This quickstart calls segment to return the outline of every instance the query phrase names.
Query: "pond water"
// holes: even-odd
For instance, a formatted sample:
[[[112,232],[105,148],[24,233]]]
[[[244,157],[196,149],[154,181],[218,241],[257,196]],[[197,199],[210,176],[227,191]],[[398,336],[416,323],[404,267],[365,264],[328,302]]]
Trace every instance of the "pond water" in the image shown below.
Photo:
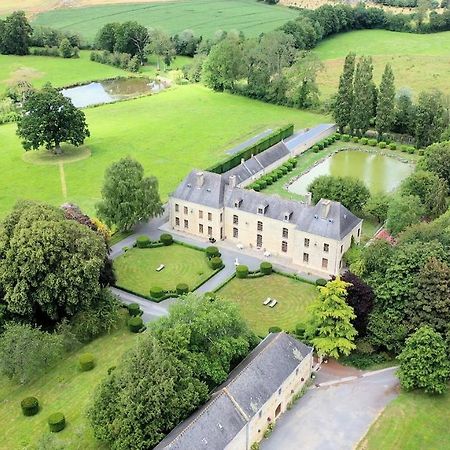
[[[70,98],[75,107],[81,108],[92,105],[111,103],[119,100],[131,98],[144,94],[151,93],[156,93],[169,86],[164,82],[153,81],[146,78],[119,78],[121,79],[108,80],[90,83],[86,85],[79,86],[62,90],[61,93],[66,97]]]
[[[402,162],[394,158],[376,153],[370,153],[359,151],[346,150],[334,154],[314,167],[307,173],[291,184],[288,188],[290,192],[302,195],[306,194],[307,188],[312,181],[319,176],[323,175],[344,176],[349,176],[360,179],[369,189],[372,193],[383,192],[389,192],[397,188],[403,179],[412,173],[413,169],[413,165]]]

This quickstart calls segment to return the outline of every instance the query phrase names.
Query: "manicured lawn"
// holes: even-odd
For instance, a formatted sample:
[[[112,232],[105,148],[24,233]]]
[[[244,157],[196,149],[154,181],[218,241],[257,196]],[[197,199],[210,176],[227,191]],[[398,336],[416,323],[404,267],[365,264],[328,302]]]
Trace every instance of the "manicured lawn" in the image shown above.
[[[105,169],[113,162],[128,155],[141,161],[147,174],[158,176],[162,199],[166,201],[168,196],[192,168],[205,168],[225,156],[226,150],[268,128],[274,128],[292,122],[299,129],[330,120],[325,116],[260,102],[229,94],[217,93],[198,85],[176,87],[156,95],[85,110],[92,137],[85,142],[92,154],[86,159],[63,165],[67,196],[64,197],[61,186],[61,168],[57,165],[35,165],[23,161],[24,152],[17,136],[15,124],[0,126],[0,149],[2,161],[0,183],[0,217],[4,216],[19,198],[41,200],[57,205],[67,201],[76,203],[88,213],[93,214],[99,198]]]
[[[263,336],[267,334],[270,327],[277,326],[287,331],[292,330],[299,323],[304,322],[308,317],[307,307],[317,295],[317,288],[313,285],[295,280],[291,278],[276,274],[254,279],[233,279],[217,292],[219,296],[237,304],[243,317],[247,320],[248,324],[258,335]],[[278,304],[273,308],[261,304],[268,297],[278,300]]]
[[[450,421],[450,396],[448,392],[441,396],[433,396],[415,392],[409,393],[401,392],[399,397],[392,401],[374,424],[358,447],[359,450],[416,450],[420,449],[439,450],[445,450],[449,448],[449,435],[448,428]]]
[[[143,4],[125,4],[59,9],[42,13],[37,16],[33,23],[68,30],[76,31],[89,41],[94,39],[98,30],[106,23],[114,21],[122,22],[135,20],[148,27],[159,27],[172,34],[178,33],[186,29],[192,29],[197,36],[212,37],[217,30],[234,30],[243,31],[246,36],[256,36],[262,32],[274,30],[289,20],[299,16],[298,11],[279,6],[268,5],[254,0],[185,0],[179,1],[156,2]]]
[[[361,30],[352,32],[340,34],[324,41],[314,50],[325,65],[325,69],[318,75],[318,82],[323,98],[329,97],[336,92],[345,56],[350,52],[354,52],[358,55],[371,55],[373,58],[375,83],[379,83],[385,64],[389,63],[393,66],[397,89],[404,87],[411,89],[415,96],[422,90],[436,88],[442,90],[446,95],[450,93],[450,42],[450,32],[445,32],[433,34],[421,34],[401,33],[382,30]]]
[[[30,56],[0,55],[0,97],[8,86],[22,80],[30,82],[34,87],[40,87],[49,82],[56,87],[61,87],[89,81],[131,75],[130,73],[114,67],[90,61],[89,56],[91,51],[80,51],[80,59],[67,59],[55,57],[35,56]]]
[[[178,283],[186,283],[191,290],[207,279],[213,272],[208,265],[204,252],[174,244],[169,246],[147,249],[132,248],[114,260],[114,266],[117,279],[117,286],[122,287],[142,295],[148,296],[152,287],[159,287],[165,290],[173,290]],[[155,270],[160,264],[164,264],[165,268],[159,272]]]
[[[92,400],[93,392],[98,384],[106,375],[108,369],[119,362],[123,354],[131,348],[135,341],[136,335],[128,331],[124,326],[108,335],[98,338],[63,360],[48,373],[30,384],[22,386],[13,383],[4,377],[0,377],[0,418],[2,425],[2,436],[0,445],[1,449],[35,449],[44,435],[49,435],[47,420],[48,416],[55,412],[61,412],[66,416],[67,427],[54,438],[62,445],[57,448],[77,449],[81,450],[103,448],[97,442],[94,437],[85,414],[86,408]],[[42,409],[37,415],[30,417],[23,417],[20,407],[20,401],[27,396],[34,396],[38,398]],[[95,356],[96,366],[91,372],[80,372],[78,368],[78,360],[80,353],[90,352]]]

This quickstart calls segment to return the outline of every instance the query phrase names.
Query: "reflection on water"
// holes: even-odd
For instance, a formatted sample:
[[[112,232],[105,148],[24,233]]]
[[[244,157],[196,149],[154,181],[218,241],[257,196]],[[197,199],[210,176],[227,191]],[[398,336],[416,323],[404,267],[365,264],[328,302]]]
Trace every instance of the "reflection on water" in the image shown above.
[[[412,173],[413,169],[412,165],[400,161],[394,158],[382,155],[378,153],[369,153],[365,152],[348,150],[336,153],[311,169],[309,172],[302,176],[288,187],[288,191],[302,195],[306,194],[309,184],[320,175],[349,176],[362,180],[372,193],[381,192],[389,192],[398,187],[402,180]]]
[[[74,105],[79,108],[94,105],[114,102],[120,100],[130,98],[149,93],[156,93],[168,87],[168,83],[163,81],[152,81],[146,78],[120,78],[122,79],[107,80],[99,82],[95,82],[85,85],[61,90],[63,95],[71,99]]]

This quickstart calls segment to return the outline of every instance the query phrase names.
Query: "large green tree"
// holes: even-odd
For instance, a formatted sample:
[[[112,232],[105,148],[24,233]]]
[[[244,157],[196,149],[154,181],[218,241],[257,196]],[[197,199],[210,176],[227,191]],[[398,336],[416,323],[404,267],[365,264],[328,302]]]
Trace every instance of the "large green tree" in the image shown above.
[[[352,322],[356,317],[353,308],[346,302],[348,283],[339,279],[327,283],[325,287],[319,287],[319,294],[310,307],[310,320],[307,325],[306,334],[320,356],[328,356],[338,358],[343,355],[348,355],[355,347],[354,340],[357,334]]]
[[[354,97],[353,92],[353,84],[355,69],[355,54],[351,53],[346,56],[343,71],[340,77],[339,86],[334,108],[333,111],[333,115],[340,132],[343,132],[345,127],[349,125],[351,118],[351,114],[353,106],[353,101]]]
[[[376,218],[379,223],[383,223],[386,220],[390,202],[391,196],[385,193],[375,193],[369,198],[364,208],[365,212]]]
[[[425,147],[439,141],[440,136],[444,130],[444,110],[442,93],[436,90],[428,92],[424,91],[419,94],[418,102],[416,108],[415,137],[417,146]]]
[[[157,70],[160,70],[161,58],[165,65],[170,65],[172,60],[175,55],[175,50],[174,45],[169,35],[160,29],[150,29],[149,32],[149,43],[146,45],[145,50],[146,54],[152,55],[150,54],[156,55],[157,59]]]
[[[102,194],[103,200],[97,205],[98,215],[109,227],[114,226],[123,231],[128,231],[139,222],[148,220],[161,214],[163,210],[158,190],[158,182],[155,176],[144,177],[144,170],[141,164],[137,161],[129,157],[126,157],[113,164],[106,170],[104,184],[102,190]]]
[[[436,143],[426,148],[422,161],[420,161],[420,165],[425,169],[435,173],[440,177],[446,181],[450,188],[450,141],[446,141],[444,142]]]
[[[18,204],[0,226],[0,285],[4,293],[4,300],[9,312],[25,320],[47,325],[57,322],[91,306],[100,291],[99,278],[106,256],[106,248],[103,238],[87,227],[64,217],[63,211],[48,205],[29,202],[23,202]]]
[[[29,51],[30,40],[32,31],[33,31],[23,11],[16,11],[2,20],[0,17],[0,53],[6,54],[23,55],[27,55]]]
[[[394,74],[390,65],[391,64],[387,64],[383,73],[378,95],[377,102],[375,126],[380,140],[385,132],[390,131],[393,126],[395,118],[395,85]]]
[[[443,337],[429,326],[422,326],[412,335],[407,339],[405,347],[398,358],[400,362],[400,368],[397,373],[402,387],[407,390],[420,389],[424,389],[425,392],[441,394],[445,392],[447,388],[447,383],[450,377],[450,368],[449,357],[446,352],[446,346]]]
[[[86,137],[91,136],[85,120],[85,116],[84,112],[74,107],[70,99],[66,98],[48,83],[42,90],[29,93],[24,102],[21,115],[18,122],[17,134],[22,138],[22,143],[25,150],[38,149],[42,146],[49,150],[53,149],[57,153],[61,153],[61,143],[66,142],[76,146],[83,144]]]
[[[419,221],[425,212],[424,208],[419,197],[415,195],[405,195],[407,196],[396,195],[391,199],[388,210],[387,215],[386,227],[391,234],[397,235],[411,225],[419,222]]]
[[[416,110],[413,104],[410,92],[406,91],[399,92],[399,94],[395,104],[395,116],[393,130],[399,133],[413,135],[415,134]]]
[[[135,21],[126,21],[128,22],[121,23],[117,29],[115,35],[116,37],[114,47],[114,51],[123,53],[127,53],[133,56],[137,56],[142,64],[145,57],[145,48],[150,40],[149,34],[147,28]]]

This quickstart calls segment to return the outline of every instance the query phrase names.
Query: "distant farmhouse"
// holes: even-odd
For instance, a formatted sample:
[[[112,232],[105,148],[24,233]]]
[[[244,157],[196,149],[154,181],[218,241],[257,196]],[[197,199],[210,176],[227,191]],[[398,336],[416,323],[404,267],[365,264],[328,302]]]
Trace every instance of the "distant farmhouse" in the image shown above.
[[[226,382],[216,390],[209,401],[186,420],[179,425],[156,446],[154,450],[249,450],[252,444],[261,440],[269,424],[274,423],[280,414],[285,411],[293,396],[301,390],[311,375],[313,349],[284,333],[275,333],[267,336],[231,373]]]
[[[338,202],[323,199],[316,205],[311,205],[310,197],[304,202],[287,200],[275,195],[268,195],[243,188],[261,176],[273,170],[295,154],[304,150],[305,144],[294,138],[294,142],[282,142],[251,158],[223,174],[193,170],[170,197],[169,206],[169,218],[172,229],[200,237],[211,237],[217,240],[227,240],[235,243],[238,247],[258,249],[272,255],[286,257],[290,263],[302,271],[322,276],[338,275],[342,267],[342,256],[351,245],[352,237],[356,243],[360,241],[362,221]],[[314,139],[308,135],[308,145],[314,145]]]

